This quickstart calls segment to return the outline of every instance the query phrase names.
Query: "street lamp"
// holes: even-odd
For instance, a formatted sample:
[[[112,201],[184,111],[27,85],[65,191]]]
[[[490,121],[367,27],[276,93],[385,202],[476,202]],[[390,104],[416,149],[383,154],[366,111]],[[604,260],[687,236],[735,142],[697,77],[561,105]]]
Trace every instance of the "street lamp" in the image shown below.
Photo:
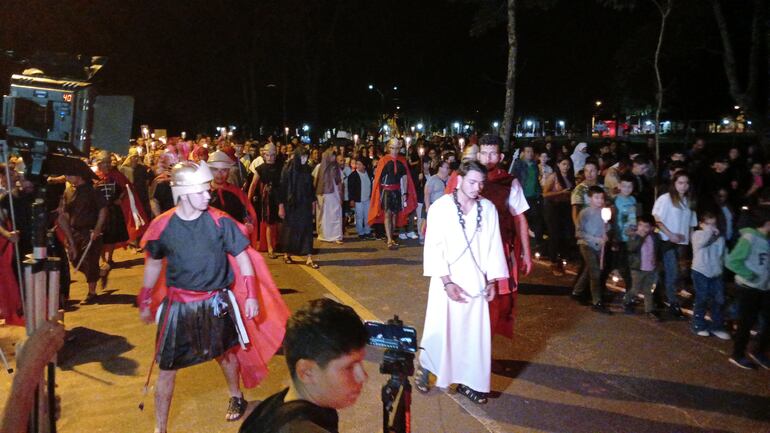
[[[457,133],[459,133],[460,123],[458,122],[454,122],[453,124],[453,128],[455,129]]]
[[[302,130],[305,132],[308,132],[310,129],[309,125],[305,124],[302,126]]]
[[[393,90],[396,91],[398,90],[398,86],[393,86]]]
[[[422,123],[418,123],[416,126],[417,130],[422,131],[424,126]]]
[[[371,84],[369,84],[368,87],[369,90],[373,90],[374,88],[375,87]]]
[[[598,107],[600,107],[602,105],[602,101],[600,100],[596,100],[595,102],[595,106]]]
[[[496,121],[492,123],[493,128],[497,129],[499,126],[499,122]]]

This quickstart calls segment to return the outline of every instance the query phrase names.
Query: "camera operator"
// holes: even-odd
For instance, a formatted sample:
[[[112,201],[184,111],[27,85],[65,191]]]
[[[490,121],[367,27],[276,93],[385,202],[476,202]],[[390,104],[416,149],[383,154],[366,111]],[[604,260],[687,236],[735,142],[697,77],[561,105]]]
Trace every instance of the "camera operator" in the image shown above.
[[[288,322],[283,344],[284,352],[292,381],[289,387],[269,397],[253,410],[241,426],[240,433],[321,433],[338,431],[338,418],[336,410],[350,406],[355,403],[368,376],[364,370],[363,363],[368,334],[360,318],[352,308],[328,299],[317,299],[310,302],[292,315]]]

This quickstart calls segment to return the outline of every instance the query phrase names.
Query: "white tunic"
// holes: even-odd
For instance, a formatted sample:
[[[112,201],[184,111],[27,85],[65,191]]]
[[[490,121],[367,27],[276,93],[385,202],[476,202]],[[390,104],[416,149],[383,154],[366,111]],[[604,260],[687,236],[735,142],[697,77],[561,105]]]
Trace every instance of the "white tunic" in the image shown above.
[[[424,250],[424,276],[431,276],[426,316],[421,345],[424,349],[420,355],[420,364],[437,376],[437,387],[447,387],[453,383],[466,385],[479,392],[489,392],[491,371],[491,336],[488,303],[482,293],[487,281],[509,278],[509,274],[503,251],[497,212],[493,204],[484,198],[479,201],[482,207],[481,231],[477,232],[477,203],[464,217],[466,227],[465,231],[471,246],[469,250],[458,219],[456,203],[450,193],[438,199],[430,207]],[[467,303],[461,303],[449,300],[440,277],[448,276],[472,297],[465,296]]]

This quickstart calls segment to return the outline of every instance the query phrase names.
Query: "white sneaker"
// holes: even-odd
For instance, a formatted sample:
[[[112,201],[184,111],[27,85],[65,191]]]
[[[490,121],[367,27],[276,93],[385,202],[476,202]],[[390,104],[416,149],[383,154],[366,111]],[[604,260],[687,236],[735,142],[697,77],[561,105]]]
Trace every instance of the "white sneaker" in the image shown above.
[[[417,239],[419,237],[416,233],[412,231],[413,232],[409,232],[405,235],[410,239]]]
[[[709,331],[707,330],[701,330],[697,332],[696,331],[696,335],[704,337],[707,337],[711,335]]]
[[[402,240],[406,240],[407,239],[407,235],[403,233],[400,233],[398,237],[398,238]]]
[[[725,331],[721,330],[716,330],[718,331],[711,331],[710,334],[722,340],[730,340],[731,338],[730,334]]]

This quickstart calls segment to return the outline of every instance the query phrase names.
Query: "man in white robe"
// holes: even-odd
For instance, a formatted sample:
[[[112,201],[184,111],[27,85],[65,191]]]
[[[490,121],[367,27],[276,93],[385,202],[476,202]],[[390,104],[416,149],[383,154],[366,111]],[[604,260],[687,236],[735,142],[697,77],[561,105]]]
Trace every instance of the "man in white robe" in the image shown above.
[[[464,162],[458,173],[458,186],[455,193],[445,195],[433,203],[429,212],[424,251],[424,275],[431,277],[426,317],[421,345],[424,349],[420,355],[420,370],[416,381],[418,390],[428,392],[428,371],[436,376],[436,386],[443,387],[458,383],[457,391],[477,403],[486,403],[486,395],[490,389],[491,365],[491,334],[488,303],[495,297],[495,282],[510,277],[503,250],[496,208],[490,201],[480,196],[487,169],[476,161]],[[462,212],[462,220],[458,212],[458,205]]]

